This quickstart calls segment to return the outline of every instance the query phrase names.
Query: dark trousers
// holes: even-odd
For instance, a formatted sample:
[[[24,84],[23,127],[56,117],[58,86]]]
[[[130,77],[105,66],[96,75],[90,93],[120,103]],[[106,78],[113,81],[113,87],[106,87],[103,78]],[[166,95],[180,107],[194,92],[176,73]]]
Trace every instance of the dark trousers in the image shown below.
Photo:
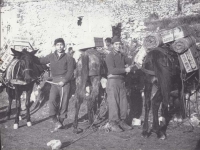
[[[127,118],[128,123],[130,123],[131,125],[133,118],[135,118],[139,119],[140,118],[142,114],[143,104],[143,100],[142,95],[139,89],[130,89],[130,95],[128,96],[129,108],[130,109],[129,114]]]
[[[128,104],[127,99],[125,85],[124,80],[120,79],[108,79],[107,84],[107,89],[106,87],[107,94],[107,98],[109,110],[109,122],[114,122],[116,123],[120,121],[121,120],[125,120],[127,115]]]
[[[63,87],[60,86],[54,85],[52,84],[50,92],[49,105],[49,110],[50,108],[49,112],[50,116],[59,115],[61,119],[62,118],[67,118],[68,107],[69,101],[70,87],[70,83],[68,83],[64,86]],[[52,81],[58,83],[59,81],[59,79],[55,80]],[[60,108],[61,97],[62,99],[61,107]],[[62,89],[63,88],[63,95],[62,93]]]

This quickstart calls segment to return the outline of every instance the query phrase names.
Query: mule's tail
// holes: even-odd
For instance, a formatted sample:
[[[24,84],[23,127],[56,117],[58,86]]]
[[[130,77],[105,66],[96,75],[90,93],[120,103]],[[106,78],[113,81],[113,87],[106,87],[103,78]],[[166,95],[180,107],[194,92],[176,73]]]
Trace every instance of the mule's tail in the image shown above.
[[[79,98],[83,99],[85,98],[86,90],[86,86],[89,74],[89,56],[87,54],[83,53],[81,56],[82,70],[81,68],[80,77],[80,84],[78,86],[79,90],[78,92],[80,93],[76,93],[81,97]]]

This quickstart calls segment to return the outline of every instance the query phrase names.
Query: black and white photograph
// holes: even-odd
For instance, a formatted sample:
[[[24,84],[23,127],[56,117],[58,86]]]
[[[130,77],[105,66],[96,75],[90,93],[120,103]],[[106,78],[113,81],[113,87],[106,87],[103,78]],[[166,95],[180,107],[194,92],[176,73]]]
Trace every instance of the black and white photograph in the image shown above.
[[[200,0],[0,0],[0,150],[6,150],[200,150]]]

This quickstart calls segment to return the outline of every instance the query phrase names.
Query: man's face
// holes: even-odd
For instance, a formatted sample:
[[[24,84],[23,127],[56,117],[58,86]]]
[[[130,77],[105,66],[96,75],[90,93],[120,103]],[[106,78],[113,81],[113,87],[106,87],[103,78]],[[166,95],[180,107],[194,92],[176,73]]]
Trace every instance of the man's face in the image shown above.
[[[108,47],[112,44],[110,42],[106,41],[105,42],[107,47]]]
[[[57,43],[55,46],[56,50],[59,52],[63,52],[64,50],[64,44],[62,43]]]
[[[114,44],[113,42],[113,47],[114,51],[119,52],[121,49],[121,43],[119,42],[115,42]]]
[[[72,50],[70,50],[69,53],[72,57],[74,53],[74,51]]]

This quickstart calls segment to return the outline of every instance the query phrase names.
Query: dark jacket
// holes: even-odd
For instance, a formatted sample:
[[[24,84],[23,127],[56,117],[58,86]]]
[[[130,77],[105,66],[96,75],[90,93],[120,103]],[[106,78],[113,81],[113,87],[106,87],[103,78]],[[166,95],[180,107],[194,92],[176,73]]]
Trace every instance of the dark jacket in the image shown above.
[[[124,77],[125,73],[125,65],[128,64],[130,65],[132,60],[124,55],[120,52],[117,53],[113,51],[112,52],[108,54],[106,58],[106,62],[108,70],[108,75],[112,74],[113,75],[123,75]]]
[[[62,81],[66,83],[68,82],[72,79],[74,70],[74,62],[73,57],[72,57],[69,55],[65,53],[61,54],[61,56],[59,57],[56,51],[55,52],[50,54],[45,57],[43,57],[39,59],[41,64],[46,64],[50,63],[50,68],[53,79],[55,77],[63,77],[64,79],[64,81]]]

